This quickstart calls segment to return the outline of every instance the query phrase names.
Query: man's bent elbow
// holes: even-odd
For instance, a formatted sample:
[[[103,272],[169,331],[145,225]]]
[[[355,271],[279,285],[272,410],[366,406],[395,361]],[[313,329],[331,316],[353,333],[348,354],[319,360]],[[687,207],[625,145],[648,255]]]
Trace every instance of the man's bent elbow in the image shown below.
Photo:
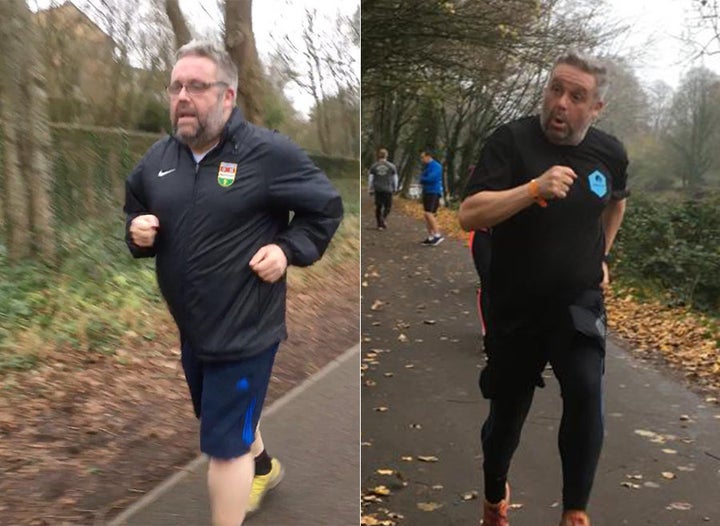
[[[471,215],[468,211],[466,205],[465,207],[463,202],[460,207],[458,214],[458,220],[461,227],[464,231],[468,232],[474,230],[475,228],[472,223],[471,219]]]

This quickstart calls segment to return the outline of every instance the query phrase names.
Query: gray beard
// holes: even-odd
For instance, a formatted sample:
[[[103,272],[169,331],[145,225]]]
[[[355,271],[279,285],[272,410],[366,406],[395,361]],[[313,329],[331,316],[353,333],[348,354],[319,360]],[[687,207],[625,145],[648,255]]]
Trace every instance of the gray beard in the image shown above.
[[[178,140],[191,148],[191,149],[201,147],[215,142],[222,132],[225,122],[223,118],[223,108],[218,104],[207,116],[204,121],[198,120],[198,128],[195,134],[191,135],[186,135],[182,134],[178,131],[177,124],[174,126],[173,133]]]
[[[547,111],[541,109],[540,117],[541,121],[540,124],[548,140],[554,144],[575,146],[581,143],[584,139],[587,133],[592,124],[592,122],[587,125],[584,129],[576,130],[568,127],[570,134],[558,142],[553,141],[548,134],[548,119],[550,118],[551,112]]]

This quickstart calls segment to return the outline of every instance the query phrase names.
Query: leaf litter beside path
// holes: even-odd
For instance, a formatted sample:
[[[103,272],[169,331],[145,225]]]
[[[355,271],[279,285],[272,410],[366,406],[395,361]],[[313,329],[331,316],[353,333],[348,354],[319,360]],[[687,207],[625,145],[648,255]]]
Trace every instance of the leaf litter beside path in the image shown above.
[[[664,364],[681,373],[693,388],[714,395],[708,399],[717,402],[720,391],[720,320],[706,316],[686,308],[670,307],[658,300],[644,300],[633,290],[614,286],[605,294],[610,329],[630,345],[633,353],[645,359]],[[468,236],[459,226],[456,212],[444,207],[439,209],[437,216],[442,233],[467,242]],[[395,209],[422,222],[422,208],[420,202],[397,198]],[[468,248],[468,260],[472,256]],[[420,224],[417,232],[424,229]]]
[[[44,365],[31,370],[0,375],[0,512],[3,524],[43,526],[103,523],[198,455],[198,432],[180,362],[175,328],[164,309],[158,315],[154,341],[146,341],[139,335],[127,335],[123,348],[110,353],[83,352],[70,348],[58,348],[43,358]],[[291,269],[287,321],[290,338],[281,345],[268,394],[266,406],[330,362],[338,354],[358,342],[359,300],[359,263],[355,257],[322,266],[319,271]]]

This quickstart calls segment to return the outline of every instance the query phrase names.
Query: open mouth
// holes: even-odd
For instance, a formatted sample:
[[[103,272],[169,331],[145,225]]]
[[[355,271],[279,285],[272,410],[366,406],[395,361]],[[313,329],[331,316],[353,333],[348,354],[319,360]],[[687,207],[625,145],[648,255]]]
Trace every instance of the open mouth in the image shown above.
[[[551,125],[552,125],[557,128],[565,127],[566,123],[565,119],[561,117],[556,115],[551,120]]]
[[[177,119],[178,121],[183,120],[196,119],[196,115],[195,112],[190,109],[178,109],[177,114],[176,112]]]

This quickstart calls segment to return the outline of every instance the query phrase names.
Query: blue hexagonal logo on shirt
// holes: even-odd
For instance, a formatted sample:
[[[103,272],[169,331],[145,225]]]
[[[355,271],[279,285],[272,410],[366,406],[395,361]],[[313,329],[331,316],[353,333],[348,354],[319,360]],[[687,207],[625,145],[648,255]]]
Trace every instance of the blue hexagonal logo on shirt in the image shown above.
[[[603,173],[598,170],[594,170],[588,177],[589,186],[592,192],[602,199],[606,195],[608,190],[607,185],[607,177]]]

